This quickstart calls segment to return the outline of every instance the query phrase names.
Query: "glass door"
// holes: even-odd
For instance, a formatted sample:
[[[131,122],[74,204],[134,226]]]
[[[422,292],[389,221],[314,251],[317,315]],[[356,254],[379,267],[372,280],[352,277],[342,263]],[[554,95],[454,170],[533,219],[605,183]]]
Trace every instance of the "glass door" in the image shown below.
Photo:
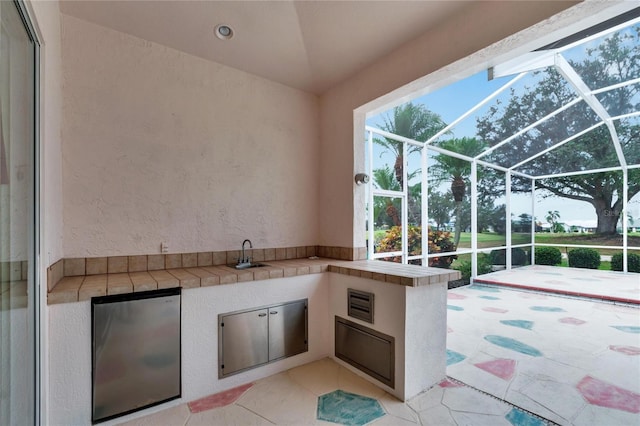
[[[36,44],[27,28],[21,4],[1,0],[0,5],[0,425],[36,424],[36,335],[37,331],[35,281],[36,224],[35,215],[35,152],[36,122],[35,118]]]

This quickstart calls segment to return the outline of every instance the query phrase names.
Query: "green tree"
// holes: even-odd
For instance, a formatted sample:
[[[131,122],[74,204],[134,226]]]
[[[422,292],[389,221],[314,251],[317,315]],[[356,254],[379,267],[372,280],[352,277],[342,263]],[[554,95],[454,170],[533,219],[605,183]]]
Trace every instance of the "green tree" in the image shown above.
[[[471,164],[466,160],[444,154],[439,154],[434,157],[435,163],[429,170],[436,182],[443,182],[447,180],[451,180],[451,191],[455,204],[455,211],[456,223],[454,237],[454,246],[458,246],[462,229],[462,205],[466,192],[467,181],[471,172]],[[438,146],[449,151],[465,155],[469,157],[475,157],[484,150],[485,144],[477,139],[473,138],[463,137],[464,138],[449,139],[439,143]]]
[[[451,193],[443,194],[435,191],[429,193],[429,200],[428,215],[430,220],[436,223],[436,230],[442,230],[443,225],[449,222],[451,218],[451,214],[455,207]]]
[[[379,225],[397,226],[401,226],[401,219],[400,212],[401,204],[399,198],[383,197],[374,197],[374,222]],[[395,179],[393,171],[387,165],[386,167],[373,170],[373,175],[374,179],[373,184],[376,188],[380,189],[396,191],[401,191],[401,187]]]
[[[479,201],[477,207],[477,229],[478,233],[486,232],[489,231],[491,220],[492,222],[493,210],[494,208],[493,203]],[[470,201],[468,204],[470,205]],[[469,211],[470,213],[470,206]]]
[[[506,206],[503,204],[494,207],[490,216],[489,225],[495,232],[501,235],[506,234]]]
[[[446,126],[439,115],[429,110],[423,105],[416,105],[410,102],[393,108],[393,113],[383,118],[384,122],[381,126],[381,129],[393,134],[409,138],[418,141],[424,142],[441,130]],[[395,177],[401,188],[403,187],[403,169],[404,165],[403,148],[403,143],[389,138],[373,138],[375,143],[385,148],[385,152],[389,152],[396,158],[393,166]],[[419,148],[409,145],[407,148],[407,154],[418,150]]]
[[[390,226],[401,226],[401,199],[389,197],[374,197],[374,221],[378,224],[386,224]],[[385,167],[373,170],[373,184],[375,188],[393,191],[403,191],[395,176],[394,171],[390,169],[386,164]],[[419,226],[421,217],[421,184],[419,183],[408,187],[408,219],[410,225]],[[414,178],[420,171],[414,171],[408,175],[409,181]]]
[[[557,210],[551,211],[552,210],[548,211],[546,217],[545,216],[546,221],[550,224],[552,234],[553,233],[557,233],[562,232],[564,231],[564,227],[562,225],[559,221],[560,218],[560,214]]]
[[[515,232],[519,232],[521,233],[526,232],[530,232],[531,228],[532,220],[532,216],[526,213],[523,213],[518,216],[519,220],[512,223],[512,230]]]
[[[408,221],[410,226],[421,226],[421,222],[422,202],[422,186],[420,182],[408,186]],[[416,171],[408,176],[411,181],[420,171]]]
[[[571,85],[553,67],[533,73],[538,82],[521,95],[512,91],[509,99],[504,105],[498,101],[485,116],[477,120],[478,136],[493,146],[517,133],[524,127],[576,98],[576,94]],[[627,81],[640,75],[640,24],[612,35],[595,47],[586,49],[584,60],[569,62],[590,88],[600,88]],[[597,215],[597,233],[614,234],[622,207],[623,181],[621,171],[587,175],[571,176],[535,180],[536,188],[547,190],[549,195],[586,202],[592,205]],[[581,170],[592,170],[619,164],[608,127],[604,125],[525,164],[517,169],[534,176]],[[522,135],[506,147],[496,149],[489,160],[507,167],[526,159],[598,122],[599,118],[582,102]],[[640,105],[637,99],[640,85],[636,84],[601,93],[596,96],[612,117],[638,111]],[[626,158],[637,163],[640,159],[640,126],[637,119],[620,119],[613,122]],[[640,191],[640,169],[631,169],[628,178],[628,199]],[[513,191],[530,192],[530,181],[513,178]]]

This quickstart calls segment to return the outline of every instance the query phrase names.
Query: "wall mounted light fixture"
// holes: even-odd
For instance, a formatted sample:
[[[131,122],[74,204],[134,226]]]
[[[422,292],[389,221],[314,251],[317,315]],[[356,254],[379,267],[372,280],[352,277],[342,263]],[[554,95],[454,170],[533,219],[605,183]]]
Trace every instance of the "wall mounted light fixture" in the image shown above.
[[[369,177],[367,174],[363,173],[359,173],[355,175],[355,183],[358,185],[365,184],[369,182]]]

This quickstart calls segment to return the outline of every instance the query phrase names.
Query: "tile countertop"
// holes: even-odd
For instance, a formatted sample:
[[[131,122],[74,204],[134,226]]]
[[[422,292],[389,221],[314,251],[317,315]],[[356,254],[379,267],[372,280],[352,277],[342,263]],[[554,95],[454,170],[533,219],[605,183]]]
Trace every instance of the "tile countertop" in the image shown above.
[[[415,287],[453,280],[460,278],[460,271],[422,267],[379,261],[344,261],[322,258],[301,258],[301,259],[261,262],[268,266],[239,270],[226,266],[211,266],[124,273],[64,277],[48,294],[48,304],[68,303],[89,300],[93,297],[175,287],[192,288],[296,276],[317,273],[330,272],[376,280],[393,284]]]

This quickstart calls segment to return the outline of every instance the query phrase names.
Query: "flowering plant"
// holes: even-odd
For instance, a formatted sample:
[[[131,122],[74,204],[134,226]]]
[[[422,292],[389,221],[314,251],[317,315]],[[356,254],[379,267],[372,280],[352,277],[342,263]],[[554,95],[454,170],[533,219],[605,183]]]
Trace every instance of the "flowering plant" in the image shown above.
[[[450,232],[434,230],[430,226],[428,229],[428,249],[430,254],[455,251],[455,247],[452,241]],[[402,228],[399,226],[393,226],[388,230],[383,238],[378,242],[376,252],[390,252],[402,250],[401,242],[402,236]],[[422,228],[419,226],[409,226],[408,231],[408,251],[409,255],[422,255]],[[452,255],[429,258],[429,266],[444,268],[449,268],[451,264],[458,256]],[[394,257],[385,258],[386,261],[401,262],[399,255]]]

